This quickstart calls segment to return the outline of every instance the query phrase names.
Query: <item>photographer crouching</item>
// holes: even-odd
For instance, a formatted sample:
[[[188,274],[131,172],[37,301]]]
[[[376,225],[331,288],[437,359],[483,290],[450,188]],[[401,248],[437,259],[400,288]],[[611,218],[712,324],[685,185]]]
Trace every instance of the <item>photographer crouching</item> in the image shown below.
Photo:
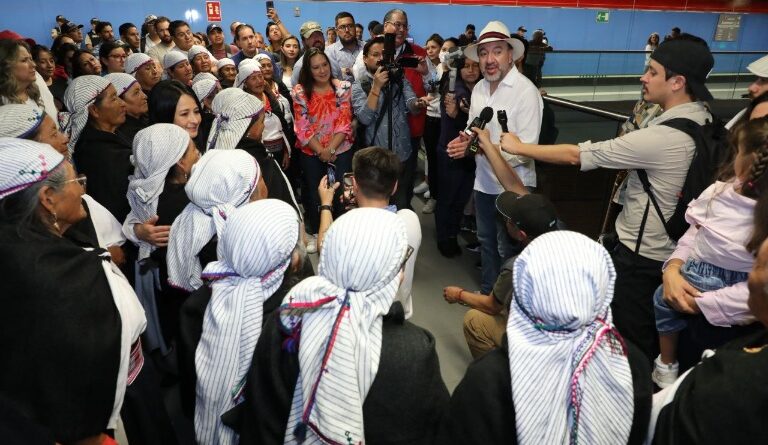
[[[409,81],[403,77],[403,60],[408,58],[400,58],[397,63],[393,61],[394,49],[385,57],[385,37],[378,37],[366,42],[363,51],[363,58],[366,68],[366,73],[352,85],[352,105],[359,124],[365,127],[364,141],[360,141],[360,146],[374,145],[388,148],[396,154],[401,164],[400,173],[397,179],[400,186],[392,198],[393,204],[399,209],[410,208],[408,189],[413,180],[413,169],[407,168],[407,163],[412,153],[411,135],[408,124],[407,113],[421,114],[428,104],[427,100],[416,96]]]

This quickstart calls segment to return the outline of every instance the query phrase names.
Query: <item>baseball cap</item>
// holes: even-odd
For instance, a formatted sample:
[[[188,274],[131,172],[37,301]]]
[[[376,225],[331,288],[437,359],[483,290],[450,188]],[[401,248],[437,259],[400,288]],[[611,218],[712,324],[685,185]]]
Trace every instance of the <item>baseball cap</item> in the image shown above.
[[[206,29],[206,34],[210,34],[213,30],[218,30],[222,32],[224,31],[218,23],[211,23],[213,24],[209,24]]]
[[[518,228],[525,232],[530,239],[534,238],[540,235],[557,229],[557,216],[555,207],[550,200],[543,195],[539,194],[531,194],[521,195],[508,191],[500,193],[496,200],[496,207],[498,212],[504,217],[515,224]]]
[[[321,25],[317,22],[313,21],[309,21],[304,23],[303,23],[300,29],[300,35],[305,39],[309,38],[314,32],[323,32]]]
[[[678,38],[665,41],[649,56],[665,68],[685,77],[687,83],[698,100],[709,101],[714,98],[704,84],[714,65],[714,59],[705,41],[689,34],[683,34]]]
[[[0,31],[0,40],[22,40],[32,47],[36,45],[36,43],[34,39],[24,37],[12,30],[5,29],[5,30]]]
[[[755,75],[764,78],[768,78],[768,55],[753,62],[746,68]]]
[[[60,26],[61,31],[62,35],[70,32],[76,29],[80,29],[83,28],[83,24],[76,24],[72,22],[68,22]]]
[[[157,19],[158,17],[155,15],[151,14],[146,16],[144,22],[145,24],[154,23]]]
[[[518,29],[518,31],[527,32],[527,29],[523,26],[519,26]]]

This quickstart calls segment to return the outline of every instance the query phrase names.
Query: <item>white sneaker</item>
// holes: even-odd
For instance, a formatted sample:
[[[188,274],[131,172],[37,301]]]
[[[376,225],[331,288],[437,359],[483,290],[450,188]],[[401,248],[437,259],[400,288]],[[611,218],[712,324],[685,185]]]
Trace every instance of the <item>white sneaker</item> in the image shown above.
[[[427,214],[431,214],[434,212],[436,205],[436,200],[432,199],[428,199],[428,200],[422,209],[422,213]]]
[[[306,250],[308,254],[312,254],[317,253],[317,236],[316,234],[314,235],[307,235],[306,237],[307,239]]]
[[[671,364],[666,364],[661,361],[661,357],[659,355],[654,361],[654,369],[651,376],[652,380],[658,387],[663,389],[673,384],[677,380],[679,369],[678,361]]]
[[[422,181],[420,184],[414,187],[413,192],[415,194],[421,194],[427,192],[429,187],[426,181]]]
[[[423,197],[428,200],[431,199],[431,194],[429,190],[428,190],[424,193]]]

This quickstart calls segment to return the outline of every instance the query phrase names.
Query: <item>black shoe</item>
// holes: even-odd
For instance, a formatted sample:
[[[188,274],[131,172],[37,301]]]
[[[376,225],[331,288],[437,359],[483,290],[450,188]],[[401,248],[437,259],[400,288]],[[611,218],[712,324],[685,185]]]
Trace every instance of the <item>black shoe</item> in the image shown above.
[[[478,270],[482,271],[482,264],[480,260],[478,260],[475,264],[475,268]]]
[[[449,240],[444,240],[442,241],[438,241],[437,244],[438,249],[441,255],[447,258],[451,258],[455,256],[455,252]]]
[[[469,251],[475,253],[479,253],[480,251],[480,243],[478,242],[472,242],[474,243],[469,243],[464,247]]]
[[[459,256],[462,254],[462,250],[456,238],[452,237],[448,239],[448,242],[452,251],[454,255],[455,256]]]

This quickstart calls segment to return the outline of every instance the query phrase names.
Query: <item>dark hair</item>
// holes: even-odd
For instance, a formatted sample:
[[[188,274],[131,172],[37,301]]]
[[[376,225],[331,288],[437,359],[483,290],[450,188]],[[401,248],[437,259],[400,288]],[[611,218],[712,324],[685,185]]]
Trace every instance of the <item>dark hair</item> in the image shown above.
[[[364,28],[362,24],[358,23],[356,23],[355,26],[356,29],[359,29],[364,30]]]
[[[46,52],[52,55],[53,57],[53,54],[50,49],[43,45],[38,44],[32,47],[30,52],[33,59],[36,63],[38,63],[41,53]]]
[[[434,32],[425,42],[434,41],[441,47],[443,45],[444,41],[444,40],[439,34],[435,33]]]
[[[301,45],[301,40],[297,37],[293,35],[287,35],[289,36],[284,36],[281,42],[281,47],[287,40],[296,40],[298,45],[299,49],[296,59],[293,63],[293,65],[289,64],[287,58],[282,50],[279,51],[279,55],[280,63],[281,67],[284,68],[288,67],[293,68],[297,60],[301,58],[303,54],[303,51]]]
[[[338,13],[335,17],[334,21],[334,25],[337,25],[339,20],[343,18],[350,18],[354,21],[355,21],[353,16],[351,13],[344,11]]]
[[[380,23],[376,25],[371,32],[374,36],[376,36],[384,34],[384,25]]]
[[[72,77],[75,78],[86,74],[82,69],[80,65],[79,59],[81,55],[86,54],[93,56],[93,55],[90,51],[77,49],[70,59],[70,64],[72,68]]]
[[[475,25],[470,23],[466,25],[465,31],[470,29],[474,31],[476,30]]]
[[[12,224],[18,228],[23,228],[32,227],[39,228],[48,226],[42,220],[38,211],[40,204],[38,195],[42,187],[47,186],[59,191],[63,186],[66,179],[66,171],[63,161],[50,172],[46,178],[26,188],[0,199],[0,219],[5,222]]]
[[[99,59],[104,59],[108,58],[111,52],[115,49],[124,48],[124,46],[116,41],[111,42],[107,41],[102,43],[99,50]],[[101,67],[106,71],[106,66]]]
[[[99,21],[95,27],[96,28],[94,28],[97,34],[100,34],[104,29],[106,26],[112,27],[111,23],[107,21]]]
[[[165,22],[169,22],[169,25],[171,21],[168,17],[164,16],[159,16],[155,21],[155,27],[158,23]]]
[[[136,28],[136,27],[133,23],[127,22],[122,24],[121,24],[119,28],[119,34],[120,36],[124,36],[130,29],[131,28]]]
[[[755,108],[759,105],[763,103],[768,102],[768,92],[766,92],[753,99],[748,106],[740,121],[744,122],[749,121],[751,115]]]
[[[360,150],[354,154],[352,161],[352,170],[360,193],[368,198],[389,199],[393,192],[401,170],[401,164],[397,155],[393,152],[380,147],[372,146]]]
[[[235,41],[239,40],[239,35],[240,31],[246,27],[249,28],[255,35],[255,31],[254,29],[251,25],[243,23],[242,23],[236,27],[235,32]]]
[[[672,30],[672,32],[679,33],[681,32],[681,29],[678,27],[673,27]]]
[[[150,124],[161,123],[173,123],[177,105],[182,95],[188,95],[192,97],[201,111],[203,108],[191,88],[176,80],[164,80],[157,83],[150,93],[148,99],[148,104],[149,112],[148,116]]]
[[[384,44],[385,39],[381,36],[377,37],[375,37],[367,41],[364,46],[363,51],[363,55],[364,57],[368,55],[370,48],[375,44]]]
[[[210,46],[210,42],[206,34],[201,32],[193,33],[195,34],[193,35],[197,37],[203,42],[203,46],[207,47]]]
[[[265,34],[267,38],[268,41],[269,39],[269,32],[271,27],[273,26],[277,26],[279,31],[279,25],[272,21],[269,21],[266,26],[265,29]],[[281,33],[282,35],[282,30]]]
[[[768,116],[747,122],[741,129],[739,141],[745,152],[754,154],[755,160],[750,168],[749,175],[742,185],[742,195],[753,198],[757,201],[754,210],[754,231],[746,246],[747,250],[755,254],[764,240],[768,237],[768,177],[768,128]]]
[[[651,33],[647,41],[647,44],[653,44],[652,40],[654,36],[658,39],[657,40],[656,45],[659,45],[661,40],[659,34],[654,32],[655,33]]]
[[[299,84],[301,84],[306,96],[308,103],[311,99],[314,85],[314,79],[312,76],[310,59],[316,55],[322,55],[328,63],[330,70],[331,63],[328,57],[324,52],[325,51],[315,48],[310,48],[304,53],[303,58],[302,65],[299,76]],[[335,87],[333,83],[334,77],[331,69],[330,79],[332,88],[335,92]]]
[[[175,20],[171,22],[170,21],[169,30],[171,36],[175,37],[176,32],[179,27],[185,26],[189,27],[188,23],[182,20]]]
[[[381,23],[375,20],[371,20],[373,21],[370,21],[367,28],[369,32],[373,32],[372,31],[376,26],[381,24]]]
[[[459,41],[457,38],[453,37],[445,38],[443,43],[450,41],[450,42],[455,43],[453,44],[457,47],[461,46],[459,45]]]

